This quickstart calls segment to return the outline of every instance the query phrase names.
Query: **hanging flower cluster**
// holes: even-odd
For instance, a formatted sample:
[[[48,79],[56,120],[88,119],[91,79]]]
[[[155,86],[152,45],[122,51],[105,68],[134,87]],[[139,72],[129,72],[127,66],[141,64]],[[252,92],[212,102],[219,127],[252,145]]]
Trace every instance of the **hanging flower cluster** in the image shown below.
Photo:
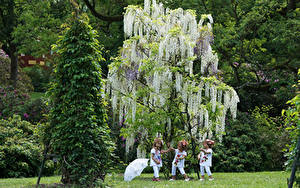
[[[168,110],[168,101],[172,100],[176,97],[179,108],[182,113],[188,114],[189,120],[184,129],[187,130],[191,127],[191,136],[197,137],[200,142],[207,138],[211,138],[214,133],[221,139],[225,129],[225,115],[229,109],[234,119],[236,116],[236,111],[239,98],[234,89],[226,85],[211,75],[218,72],[218,58],[216,53],[212,49],[213,38],[212,29],[213,19],[211,15],[202,15],[200,20],[197,24],[195,12],[191,10],[184,10],[180,8],[175,10],[165,9],[162,3],[157,4],[156,0],[152,0],[152,5],[149,0],[144,0],[144,9],[136,6],[128,6],[124,18],[124,30],[125,34],[128,39],[124,42],[121,57],[117,59],[110,65],[109,74],[107,82],[106,91],[110,96],[112,105],[114,112],[119,113],[119,120],[122,121],[124,115],[129,127],[137,122],[142,125],[142,119],[137,118],[137,110],[139,114],[146,114],[150,111],[161,109]],[[126,151],[133,145],[134,135],[140,130],[134,129],[126,140]],[[167,130],[171,130],[173,121],[168,117],[160,121],[161,126],[168,126]],[[194,62],[200,63],[200,68],[198,72],[194,72]],[[143,152],[139,151],[139,155]]]

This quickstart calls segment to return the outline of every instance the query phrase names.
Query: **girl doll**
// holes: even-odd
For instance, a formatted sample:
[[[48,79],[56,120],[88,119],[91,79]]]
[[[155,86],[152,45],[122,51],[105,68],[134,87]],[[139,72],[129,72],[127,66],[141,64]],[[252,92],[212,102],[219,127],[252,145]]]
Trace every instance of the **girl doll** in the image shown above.
[[[203,143],[204,148],[201,148],[200,151],[201,151],[199,155],[198,156],[198,160],[200,160],[200,167],[201,177],[200,181],[203,181],[204,179],[204,168],[209,177],[209,180],[212,181],[213,179],[212,174],[210,170],[210,168],[212,165],[212,146],[214,145],[214,141],[210,140],[211,139],[206,139]]]
[[[166,151],[161,151],[162,145],[163,144],[161,139],[159,138],[157,138],[154,140],[153,147],[151,150],[151,155],[150,166],[154,167],[153,168],[154,174],[154,179],[153,177],[152,181],[160,181],[159,176],[159,171],[162,166],[162,163],[161,154],[165,152]]]
[[[178,143],[177,149],[172,148],[172,147],[167,150],[170,151],[175,151],[175,155],[174,159],[172,163],[172,179],[169,180],[171,181],[175,180],[176,172],[176,168],[178,168],[181,174],[184,176],[185,180],[185,181],[189,181],[189,179],[186,174],[184,170],[184,164],[185,158],[187,155],[186,151],[188,143],[184,140],[180,141]]]

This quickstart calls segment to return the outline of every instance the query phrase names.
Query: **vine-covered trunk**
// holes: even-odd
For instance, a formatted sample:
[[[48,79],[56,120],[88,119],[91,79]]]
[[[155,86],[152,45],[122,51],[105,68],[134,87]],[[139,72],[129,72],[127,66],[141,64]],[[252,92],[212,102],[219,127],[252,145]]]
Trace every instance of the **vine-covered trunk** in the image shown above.
[[[50,90],[50,98],[53,103],[50,114],[51,138],[53,152],[57,155],[62,166],[62,182],[66,184],[74,184],[83,187],[92,187],[96,185],[97,180],[103,180],[111,162],[114,145],[111,140],[109,135],[110,131],[106,119],[107,117],[103,99],[101,93],[103,84],[101,76],[100,62],[104,60],[101,55],[97,32],[93,30],[86,20],[74,18],[70,24],[70,28],[66,30],[63,37],[58,42],[56,49],[59,56],[59,62],[55,68],[53,81]]]

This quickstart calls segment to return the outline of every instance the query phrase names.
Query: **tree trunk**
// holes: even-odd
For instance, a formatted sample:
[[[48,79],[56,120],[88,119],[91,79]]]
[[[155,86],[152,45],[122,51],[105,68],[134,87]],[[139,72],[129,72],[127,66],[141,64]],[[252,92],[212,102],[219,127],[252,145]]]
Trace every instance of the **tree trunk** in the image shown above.
[[[70,173],[68,167],[67,167],[68,165],[66,161],[65,156],[63,156],[63,158],[61,162],[62,163],[61,172],[62,170],[61,181],[63,184],[71,184],[72,182],[71,183]]]
[[[188,129],[191,139],[191,143],[190,143],[192,146],[192,155],[194,159],[197,159],[196,146],[196,142],[192,135],[192,127],[190,121],[191,123],[191,119],[189,115],[188,114],[187,112],[187,117],[188,127],[189,131]],[[195,170],[197,175],[198,179],[200,179],[199,172],[198,161],[197,164],[191,163],[192,168]],[[188,107],[186,103],[186,112],[188,111]]]
[[[37,182],[36,187],[39,187],[40,180],[42,175],[42,173],[46,159],[47,159],[48,145],[49,144],[45,144],[45,148],[43,154],[43,159],[41,164],[39,173]]]
[[[296,8],[296,1],[294,0],[290,0],[288,4],[288,10],[295,10]]]
[[[84,1],[86,5],[94,16],[99,19],[103,21],[112,22],[119,22],[123,21],[123,15],[111,16],[107,16],[100,13],[96,11],[96,6],[91,4],[89,1],[90,0],[84,0]],[[128,5],[126,4],[121,5],[124,7],[125,7]]]
[[[18,70],[18,59],[16,47],[12,42],[9,44],[9,55],[11,59],[11,64],[10,75],[10,79],[11,83],[15,89],[17,84]]]

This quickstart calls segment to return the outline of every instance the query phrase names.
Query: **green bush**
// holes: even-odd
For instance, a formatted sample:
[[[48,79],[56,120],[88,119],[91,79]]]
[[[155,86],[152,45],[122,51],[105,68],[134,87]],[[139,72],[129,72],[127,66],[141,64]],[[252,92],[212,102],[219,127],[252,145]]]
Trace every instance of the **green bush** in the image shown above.
[[[34,100],[30,100],[25,103],[23,109],[24,107],[24,110],[27,114],[28,115],[26,119],[25,120],[30,122],[33,123],[37,123],[44,119],[44,116],[48,114],[50,110],[50,108],[48,104],[47,106],[48,101],[49,100],[43,97],[42,98],[38,98]],[[23,120],[25,118],[24,116]]]
[[[261,108],[256,108],[251,114],[245,113],[238,113],[237,120],[227,120],[226,124],[226,134],[223,139],[223,143],[217,143],[213,150],[214,150],[213,159],[213,170],[221,172],[234,172],[257,171],[282,170],[284,163],[284,154],[282,150],[288,142],[285,129],[280,126],[280,119],[276,118],[270,118],[267,113],[269,110],[268,106]]]
[[[44,92],[47,90],[47,86],[48,86],[50,80],[51,70],[50,68],[46,69],[40,66],[40,65],[36,65],[32,67],[29,67],[23,68],[23,71],[31,78],[33,87],[35,92]]]
[[[20,177],[24,177],[37,176],[39,167],[41,163],[41,150],[36,138],[34,135],[34,125],[26,121],[21,120],[20,116],[15,115],[7,120],[3,119],[0,119],[0,177],[3,178]]]
[[[0,88],[0,117],[2,118],[6,118],[11,117],[15,114],[19,114],[19,115],[24,117],[25,119],[27,116],[27,115],[24,108],[25,103],[29,101],[29,95],[20,91],[9,86],[10,87]]]
[[[10,86],[10,59],[5,57],[0,56],[0,88],[5,88]],[[33,87],[31,83],[31,80],[23,70],[19,67],[18,68],[18,75],[17,84],[15,89],[22,93],[28,93],[32,91],[33,91]]]
[[[18,90],[14,89],[11,87],[7,87],[5,88],[0,88],[0,119],[2,118],[6,119],[13,116],[14,115],[20,115],[22,119],[28,121],[32,123],[38,123],[42,119],[44,114],[48,114],[49,110],[49,108],[46,104],[47,101],[46,98],[40,98],[33,100],[31,100],[29,95],[25,93],[23,93]]]

